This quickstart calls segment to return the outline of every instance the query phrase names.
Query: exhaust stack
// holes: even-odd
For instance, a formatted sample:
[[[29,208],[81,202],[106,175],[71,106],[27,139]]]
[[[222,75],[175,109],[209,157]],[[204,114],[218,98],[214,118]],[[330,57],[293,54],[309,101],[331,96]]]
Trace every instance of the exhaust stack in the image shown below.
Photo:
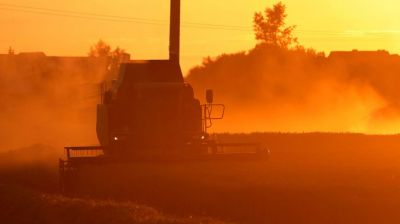
[[[169,56],[169,60],[175,62],[179,64],[180,56],[180,0],[171,0],[170,11],[170,37]]]

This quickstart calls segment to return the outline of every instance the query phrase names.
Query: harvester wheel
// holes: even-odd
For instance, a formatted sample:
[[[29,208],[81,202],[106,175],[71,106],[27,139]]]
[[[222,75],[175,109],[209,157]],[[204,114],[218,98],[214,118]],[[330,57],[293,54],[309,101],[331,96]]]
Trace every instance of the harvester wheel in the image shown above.
[[[59,171],[60,189],[61,193],[62,193],[67,195],[72,194],[75,192],[75,183],[77,179],[78,169],[69,162],[68,161],[60,160],[59,163]]]

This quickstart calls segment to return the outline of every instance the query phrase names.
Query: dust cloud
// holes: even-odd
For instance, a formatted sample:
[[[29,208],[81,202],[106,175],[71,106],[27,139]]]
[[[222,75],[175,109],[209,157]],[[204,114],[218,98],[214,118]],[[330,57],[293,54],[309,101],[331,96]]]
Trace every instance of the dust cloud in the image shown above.
[[[203,100],[205,89],[214,89],[216,103],[224,103],[227,107],[225,120],[215,122],[214,132],[244,132],[267,131],[290,132],[355,132],[383,134],[397,133],[400,126],[400,94],[396,85],[400,82],[400,57],[383,51],[369,52],[335,52],[328,56],[303,49],[293,50],[285,50],[263,45],[259,45],[251,51],[228,55],[223,55],[215,59],[207,58],[202,65],[191,70],[186,79],[193,85],[198,98]],[[96,115],[95,111],[99,98],[99,83],[104,80],[108,62],[104,58],[72,57],[49,57],[39,53],[13,55],[0,55],[0,102],[2,106],[0,110],[0,152],[39,143],[60,148],[66,145],[86,145],[97,144],[95,129]]]
[[[397,84],[400,80],[400,55],[391,55],[385,51],[366,52],[362,51],[332,52],[329,56],[310,50],[299,49],[295,50],[287,50],[265,45],[260,45],[247,52],[220,56],[216,58],[206,58],[201,66],[192,69],[187,77],[187,81],[192,84],[196,92],[197,98],[204,99],[205,89],[210,88],[214,90],[216,103],[224,103],[227,107],[225,120],[216,122],[214,131],[221,132],[253,132],[257,131],[292,132],[354,132],[372,134],[387,134],[398,133],[400,126],[400,94],[397,90]]]
[[[99,90],[98,85],[104,78],[106,67],[106,60],[99,58],[75,57],[48,57],[40,53],[29,53],[31,54],[5,55],[0,56],[0,101],[2,105],[0,112],[0,122],[1,126],[0,133],[0,152],[39,143],[52,146],[59,149],[66,145],[91,144],[97,144],[94,127],[96,118],[95,116],[96,104],[99,98]]]

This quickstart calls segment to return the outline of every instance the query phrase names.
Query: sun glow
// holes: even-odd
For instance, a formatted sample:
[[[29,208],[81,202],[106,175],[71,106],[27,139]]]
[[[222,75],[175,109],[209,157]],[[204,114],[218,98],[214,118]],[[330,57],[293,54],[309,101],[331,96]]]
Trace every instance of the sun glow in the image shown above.
[[[13,5],[26,6],[78,12],[88,12],[100,14],[139,18],[142,23],[134,22],[121,22],[82,18],[76,15],[72,17],[64,16],[56,16],[42,10],[37,10],[29,8],[16,8],[9,5],[0,5],[1,14],[0,21],[4,31],[0,37],[0,49],[7,50],[10,45],[18,52],[25,51],[43,51],[49,55],[86,55],[90,45],[101,38],[115,46],[117,45],[125,49],[138,59],[167,58],[168,54],[168,36],[169,2],[164,0],[138,1],[80,1],[76,0],[56,2],[47,0],[31,1],[16,0],[8,3]],[[397,10],[400,3],[394,0],[350,1],[332,1],[328,0],[316,1],[307,0],[303,1],[288,0],[283,2],[288,6],[288,24],[298,25],[295,33],[303,45],[322,51],[359,49],[366,50],[386,49],[395,52],[400,52],[400,29],[397,23],[400,19],[400,15]],[[249,1],[238,0],[222,1],[186,1],[182,0],[182,64],[184,71],[188,71],[191,67],[201,62],[203,57],[250,49],[255,43],[252,30],[252,19],[254,12],[261,11],[267,6],[265,1],[261,0]],[[193,25],[194,23],[221,25],[213,28]]]

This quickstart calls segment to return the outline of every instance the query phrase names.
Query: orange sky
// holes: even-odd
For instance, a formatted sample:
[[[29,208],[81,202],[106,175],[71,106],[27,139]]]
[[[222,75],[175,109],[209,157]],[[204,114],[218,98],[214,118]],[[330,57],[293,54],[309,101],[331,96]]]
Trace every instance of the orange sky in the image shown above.
[[[137,59],[167,58],[168,52],[168,34],[169,0],[117,0],[113,1],[97,0],[77,0],[61,1],[39,0],[0,0],[0,25],[2,29],[0,36],[0,52],[6,52],[10,45],[18,52],[25,51],[43,51],[48,55],[86,55],[89,47],[100,38],[114,46],[118,45],[130,52]],[[288,24],[297,24],[296,34],[303,45],[323,51],[360,49],[364,50],[387,49],[394,53],[400,53],[400,15],[398,11],[400,4],[399,0],[318,0],[288,0],[284,1],[288,8]],[[271,5],[277,1],[253,0],[203,0],[199,1],[189,0],[182,0],[182,66],[184,71],[201,62],[202,58],[208,55],[215,56],[224,52],[230,53],[251,48],[255,43],[251,29],[253,12],[263,10],[267,5]],[[49,15],[48,11],[44,12],[36,9],[23,8],[19,6],[27,6],[51,9],[65,10],[150,19],[151,24],[132,22],[120,22],[55,15]],[[222,29],[199,28],[191,23],[212,24],[220,24],[225,25]],[[237,30],[226,29],[226,25],[248,27]],[[4,4],[20,5],[13,7]],[[60,14],[58,11],[50,14]]]

